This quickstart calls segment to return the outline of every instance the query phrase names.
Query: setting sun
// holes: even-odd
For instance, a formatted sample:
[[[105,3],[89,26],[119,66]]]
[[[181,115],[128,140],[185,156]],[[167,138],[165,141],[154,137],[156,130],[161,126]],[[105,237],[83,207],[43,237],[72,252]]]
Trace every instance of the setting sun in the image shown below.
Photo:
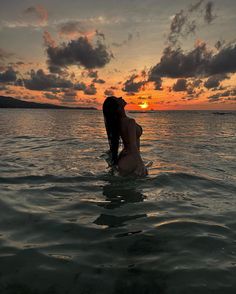
[[[149,104],[146,102],[144,102],[138,105],[143,109],[144,109],[148,108]]]

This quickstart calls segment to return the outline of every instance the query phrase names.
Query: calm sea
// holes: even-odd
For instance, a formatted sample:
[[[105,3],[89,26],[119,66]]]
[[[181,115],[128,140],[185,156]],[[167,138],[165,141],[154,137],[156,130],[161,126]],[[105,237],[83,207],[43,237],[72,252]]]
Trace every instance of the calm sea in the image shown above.
[[[112,176],[106,168],[106,163],[100,156],[108,149],[101,111],[61,110],[44,110],[0,109],[0,294],[6,294],[53,294],[57,293],[68,294],[155,294],[159,293],[178,294],[221,294],[236,293],[236,112],[229,112],[225,114],[216,114],[212,111],[191,111],[145,113],[130,113],[143,128],[144,132],[141,138],[141,152],[145,161],[153,161],[148,177],[143,179],[131,179]]]

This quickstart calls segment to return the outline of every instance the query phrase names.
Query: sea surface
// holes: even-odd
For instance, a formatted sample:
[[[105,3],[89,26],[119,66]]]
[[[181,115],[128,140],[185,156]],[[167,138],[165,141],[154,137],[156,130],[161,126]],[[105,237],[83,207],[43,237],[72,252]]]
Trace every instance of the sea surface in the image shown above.
[[[218,114],[213,111],[181,111],[145,113],[129,113],[143,128],[143,135],[141,139],[141,153],[145,161],[154,161],[146,178],[123,178],[110,173],[104,160],[101,156],[108,148],[107,140],[101,111],[65,110],[0,109],[0,294],[6,294],[156,294],[221,294],[236,293],[236,112],[231,111],[224,114]]]

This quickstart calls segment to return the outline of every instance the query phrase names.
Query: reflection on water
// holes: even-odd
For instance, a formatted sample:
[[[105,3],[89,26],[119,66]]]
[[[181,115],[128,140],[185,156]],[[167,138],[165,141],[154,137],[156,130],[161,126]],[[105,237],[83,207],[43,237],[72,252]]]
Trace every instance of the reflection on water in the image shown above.
[[[121,294],[125,293],[146,294],[162,293],[173,294],[205,293],[209,294],[236,293],[236,221],[235,175],[236,139],[235,134],[236,114],[218,116],[208,112],[168,112],[132,114],[142,126],[144,131],[141,140],[141,150],[145,161],[153,161],[148,177],[144,179],[129,179],[111,175],[107,172],[105,161],[99,156],[107,150],[107,142],[102,114],[98,111],[46,110],[0,110],[0,209],[1,213],[0,232],[0,294],[69,294],[94,293],[99,294],[110,293]]]
[[[108,210],[108,212],[100,215],[94,222],[95,224],[110,227],[114,227],[125,226],[128,221],[133,220],[139,218],[146,217],[146,214],[118,215],[113,215],[109,214],[109,209],[115,209],[127,204],[130,203],[142,202],[146,197],[128,182],[127,183],[119,182],[110,180],[109,184],[103,186],[103,194],[105,197],[105,202],[98,205],[103,207]]]

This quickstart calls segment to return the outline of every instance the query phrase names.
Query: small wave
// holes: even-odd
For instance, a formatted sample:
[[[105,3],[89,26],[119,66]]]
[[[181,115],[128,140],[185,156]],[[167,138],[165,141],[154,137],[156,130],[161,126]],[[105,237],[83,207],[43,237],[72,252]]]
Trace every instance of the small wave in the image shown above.
[[[48,183],[48,182],[53,183],[73,183],[87,181],[94,181],[95,176],[89,175],[86,176],[80,175],[68,177],[52,175],[50,174],[46,174],[48,175],[31,175],[27,176],[11,177],[0,177],[0,184],[22,184],[33,183],[37,184]]]
[[[162,173],[154,177],[148,177],[146,180],[146,185],[151,186],[149,187],[154,186],[163,187],[168,186],[172,187],[176,189],[186,189],[186,187],[190,187],[194,188],[195,187],[198,191],[201,187],[202,189],[211,188],[224,188],[232,192],[235,192],[235,185],[232,183],[226,183],[222,180],[212,178],[204,176],[200,176],[188,173],[176,173],[170,172],[168,173]]]

